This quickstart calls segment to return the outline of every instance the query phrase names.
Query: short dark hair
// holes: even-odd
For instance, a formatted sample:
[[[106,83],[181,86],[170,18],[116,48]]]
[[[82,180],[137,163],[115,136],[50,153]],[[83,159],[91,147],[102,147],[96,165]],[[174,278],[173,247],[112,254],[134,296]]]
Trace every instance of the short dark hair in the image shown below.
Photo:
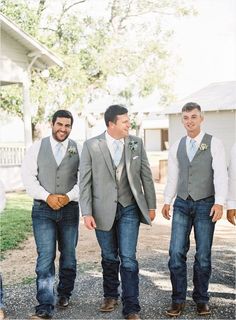
[[[105,121],[107,128],[109,125],[109,121],[116,123],[118,114],[119,115],[122,115],[128,113],[128,109],[125,106],[121,105],[110,105],[106,110],[104,116]]]
[[[182,108],[182,112],[189,112],[195,109],[198,109],[201,113],[201,109],[200,105],[194,102],[189,102],[185,104]]]
[[[67,118],[71,119],[71,127],[73,124],[73,117],[70,111],[66,110],[58,110],[53,114],[52,119],[52,121],[53,125],[54,125],[58,117],[61,118]]]

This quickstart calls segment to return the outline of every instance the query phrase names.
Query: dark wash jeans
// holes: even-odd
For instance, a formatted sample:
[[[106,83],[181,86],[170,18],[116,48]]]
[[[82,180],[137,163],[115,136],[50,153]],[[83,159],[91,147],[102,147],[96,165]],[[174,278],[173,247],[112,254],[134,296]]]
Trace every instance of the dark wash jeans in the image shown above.
[[[172,286],[172,301],[176,303],[182,303],[186,300],[187,284],[187,269],[186,265],[187,255],[190,245],[190,234],[193,226],[196,246],[196,250],[195,259],[193,267],[193,283],[194,287],[192,295],[193,299],[196,303],[206,303],[209,301],[208,290],[209,282],[211,274],[211,250],[215,225],[212,221],[212,217],[210,217],[210,211],[214,203],[214,197],[211,197],[197,201],[189,200],[184,200],[178,197],[177,197],[174,203],[174,210],[173,214],[171,238],[169,254],[170,255],[169,264]]]
[[[136,313],[140,311],[140,307],[138,299],[139,293],[139,272],[138,263],[136,259],[136,249],[140,224],[139,209],[136,204],[124,207],[119,204],[118,203],[116,217],[112,229],[109,231],[96,230],[96,234],[98,242],[101,248],[103,275],[103,283],[104,297],[108,297],[117,299],[119,296],[118,288],[120,283],[119,280],[119,270],[121,275],[122,292],[123,314],[126,316],[132,313]]]
[[[33,229],[38,255],[36,268],[37,280],[37,299],[39,304],[36,308],[36,313],[39,309],[46,311],[51,314],[54,308],[55,301],[54,294],[55,266],[54,262],[56,255],[56,245],[58,241],[58,250],[60,251],[59,268],[59,283],[57,289],[58,295],[61,296],[70,297],[73,289],[76,276],[76,256],[75,249],[77,245],[78,239],[79,213],[79,208],[77,203],[72,202],[57,211],[53,210],[44,202],[34,201],[32,212]]]

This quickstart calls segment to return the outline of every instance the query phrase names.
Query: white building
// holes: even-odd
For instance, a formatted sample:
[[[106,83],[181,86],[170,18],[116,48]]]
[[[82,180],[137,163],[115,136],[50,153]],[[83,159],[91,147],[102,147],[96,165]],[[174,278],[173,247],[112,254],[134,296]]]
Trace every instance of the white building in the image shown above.
[[[194,93],[182,100],[178,101],[164,111],[165,114],[169,115],[169,142],[171,146],[177,139],[186,134],[185,129],[181,122],[181,110],[184,104],[188,102],[195,102],[200,105],[204,114],[204,121],[202,127],[204,131],[221,139],[224,144],[227,157],[233,144],[236,140],[236,81],[227,81],[223,82],[213,83]]]
[[[7,17],[0,13],[1,35],[0,69],[1,71],[0,76],[1,86],[16,84],[22,85],[24,121],[19,120],[12,118],[12,124],[8,124],[4,118],[4,114],[2,112],[0,136],[1,134],[0,143],[4,142],[2,138],[7,135],[12,136],[12,132],[16,138],[15,142],[23,142],[17,139],[23,136],[23,141],[26,147],[32,143],[31,116],[30,88],[31,82],[31,70],[34,68],[43,72],[52,66],[57,65],[63,67],[63,62],[48,49],[28,34],[22,30]],[[13,147],[6,144],[0,146],[0,175],[6,191],[14,190],[22,187],[20,172],[21,163],[24,152],[24,146]],[[9,142],[7,139],[5,142]]]

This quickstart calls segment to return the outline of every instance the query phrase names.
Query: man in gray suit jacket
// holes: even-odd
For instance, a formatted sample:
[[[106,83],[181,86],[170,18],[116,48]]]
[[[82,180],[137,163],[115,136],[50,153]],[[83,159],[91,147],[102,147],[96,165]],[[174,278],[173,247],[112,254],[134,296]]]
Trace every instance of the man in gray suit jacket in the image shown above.
[[[104,116],[107,128],[106,132],[85,142],[82,150],[80,170],[80,203],[85,225],[90,230],[95,229],[97,239],[101,249],[102,257],[103,279],[104,300],[100,308],[100,312],[109,312],[114,310],[118,303],[119,270],[122,284],[122,292],[123,314],[126,319],[139,319],[140,304],[138,299],[139,293],[139,274],[138,263],[136,259],[136,249],[140,222],[150,224],[155,217],[156,199],[154,186],[147,156],[140,138],[129,135],[130,122],[127,109],[119,105],[112,105],[106,111]]]

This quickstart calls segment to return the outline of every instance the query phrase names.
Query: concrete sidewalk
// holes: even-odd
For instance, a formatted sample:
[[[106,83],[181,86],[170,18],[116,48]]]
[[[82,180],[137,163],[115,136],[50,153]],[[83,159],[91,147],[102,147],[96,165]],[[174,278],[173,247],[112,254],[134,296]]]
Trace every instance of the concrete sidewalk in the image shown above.
[[[171,288],[167,264],[168,260],[168,249],[170,233],[170,223],[164,219],[159,214],[151,228],[145,225],[141,226],[138,250],[138,255],[140,270],[140,301],[142,309],[141,314],[142,319],[165,319],[165,309],[168,307],[171,300]],[[213,266],[211,283],[209,289],[211,298],[210,302],[212,310],[211,316],[206,317],[209,319],[235,319],[235,228],[224,219],[217,223],[212,253]],[[71,300],[71,304],[69,308],[65,310],[56,309],[54,319],[122,319],[121,306],[111,314],[106,314],[98,312],[98,307],[102,300],[102,281],[99,255],[94,255],[93,261],[93,250],[98,250],[95,238],[93,234],[91,242],[91,261],[80,263],[80,250],[78,254],[78,275],[74,292]],[[28,285],[5,286],[5,302],[7,313],[9,319],[28,319],[30,314],[34,313],[34,307],[37,303],[35,299],[35,283]],[[191,247],[188,256],[188,280],[189,288],[186,308],[179,319],[205,319],[199,317],[196,312],[196,308],[191,298],[192,282],[192,270],[194,255],[194,241],[192,238]],[[82,236],[86,231],[82,223],[80,230]],[[80,242],[82,247],[83,241]]]

